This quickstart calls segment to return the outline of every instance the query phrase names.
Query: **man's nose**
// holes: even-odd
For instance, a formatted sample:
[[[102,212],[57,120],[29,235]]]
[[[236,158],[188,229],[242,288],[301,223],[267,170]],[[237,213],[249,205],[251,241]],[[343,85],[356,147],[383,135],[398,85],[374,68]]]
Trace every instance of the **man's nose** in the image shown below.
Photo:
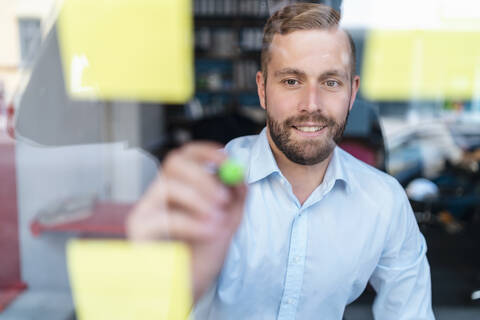
[[[311,112],[318,111],[321,107],[320,90],[318,84],[310,84],[306,86],[305,86],[303,91],[302,94],[302,98],[299,105],[300,111],[304,111]]]

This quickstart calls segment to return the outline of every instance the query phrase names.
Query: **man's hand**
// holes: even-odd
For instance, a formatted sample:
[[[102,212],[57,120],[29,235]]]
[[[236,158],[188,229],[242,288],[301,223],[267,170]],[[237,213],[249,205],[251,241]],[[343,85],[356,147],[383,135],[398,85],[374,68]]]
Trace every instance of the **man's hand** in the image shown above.
[[[185,241],[192,249],[192,258],[194,297],[195,301],[206,291],[220,272],[233,235],[241,222],[246,194],[246,188],[244,184],[230,188],[222,184],[216,176],[208,171],[208,166],[219,166],[228,157],[219,150],[221,146],[211,143],[190,143],[170,153],[162,163],[162,171],[129,216],[127,223],[127,232],[130,239],[138,241],[165,240],[176,240]]]

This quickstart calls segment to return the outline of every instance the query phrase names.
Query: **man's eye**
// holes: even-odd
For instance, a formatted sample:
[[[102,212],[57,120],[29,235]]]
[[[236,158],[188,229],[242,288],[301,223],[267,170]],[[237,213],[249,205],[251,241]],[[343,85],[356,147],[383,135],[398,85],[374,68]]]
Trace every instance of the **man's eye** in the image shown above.
[[[299,82],[297,80],[293,79],[287,79],[283,81],[285,82],[284,83],[289,86],[293,86],[298,85]]]
[[[325,82],[325,83],[327,87],[331,87],[333,88],[339,86],[339,85],[338,81],[333,80],[329,80]]]

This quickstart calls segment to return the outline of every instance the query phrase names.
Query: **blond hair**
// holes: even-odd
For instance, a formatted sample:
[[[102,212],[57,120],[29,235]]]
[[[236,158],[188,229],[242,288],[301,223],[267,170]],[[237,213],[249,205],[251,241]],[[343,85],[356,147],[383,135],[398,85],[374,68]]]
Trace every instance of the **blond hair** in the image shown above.
[[[306,30],[326,30],[334,28],[338,28],[341,16],[340,13],[332,8],[322,4],[310,3],[296,3],[287,6],[274,13],[268,20],[264,28],[261,56],[261,69],[266,82],[267,76],[267,66],[271,58],[269,50],[275,34],[285,35],[295,31]],[[355,66],[356,62],[355,55],[355,45],[349,33],[345,31],[349,41],[351,52],[350,51],[351,75],[352,80],[355,73]]]

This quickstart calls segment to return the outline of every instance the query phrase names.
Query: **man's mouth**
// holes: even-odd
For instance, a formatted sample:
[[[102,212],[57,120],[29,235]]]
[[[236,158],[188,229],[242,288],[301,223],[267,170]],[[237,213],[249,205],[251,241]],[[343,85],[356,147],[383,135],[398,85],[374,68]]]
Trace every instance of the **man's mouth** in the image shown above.
[[[302,132],[308,133],[312,133],[320,131],[327,126],[294,126],[292,127]]]

